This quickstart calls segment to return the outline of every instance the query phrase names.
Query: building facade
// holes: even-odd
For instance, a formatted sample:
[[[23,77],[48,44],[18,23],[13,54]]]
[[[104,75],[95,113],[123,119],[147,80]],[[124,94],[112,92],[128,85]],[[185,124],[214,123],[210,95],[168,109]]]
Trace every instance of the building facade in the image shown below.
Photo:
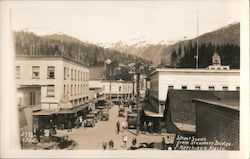
[[[23,106],[36,105],[40,105],[41,109],[47,109],[51,110],[55,109],[66,108],[64,107],[70,108],[81,105],[88,101],[89,79],[89,72],[88,68],[81,64],[66,58],[53,56],[49,57],[49,56],[38,57],[30,56],[31,57],[26,56],[24,57],[17,57],[15,62],[16,66],[16,81],[18,93],[18,105]]]
[[[240,91],[240,69],[230,69],[230,67],[221,65],[221,58],[216,51],[212,57],[212,65],[208,66],[208,68],[200,69],[189,69],[159,68],[150,74],[150,82],[149,101],[154,108],[155,111],[162,114],[164,112],[166,99],[168,90],[170,89],[193,90],[199,90],[222,91]]]
[[[211,91],[215,90],[219,91],[220,90],[227,90],[236,91],[234,90],[240,91],[240,70],[219,70],[197,69],[160,69],[156,69],[150,76],[150,101],[152,105],[158,113],[163,113],[165,104],[168,90],[171,89],[194,90],[211,90]]]
[[[113,81],[103,80],[101,82],[103,89],[103,93],[108,99],[111,94],[111,99],[117,100],[118,99],[129,99],[133,97],[133,82],[131,81],[122,81],[124,80]],[[111,91],[110,88],[110,84],[111,86]]]

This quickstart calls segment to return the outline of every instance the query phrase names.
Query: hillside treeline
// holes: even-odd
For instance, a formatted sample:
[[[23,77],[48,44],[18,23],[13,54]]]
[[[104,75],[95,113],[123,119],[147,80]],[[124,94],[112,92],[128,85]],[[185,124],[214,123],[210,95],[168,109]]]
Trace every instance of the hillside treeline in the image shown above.
[[[210,43],[206,44],[200,44],[198,50],[199,48],[199,68],[205,68],[212,64],[212,57],[215,51],[220,55],[222,65],[228,65],[233,69],[239,69],[240,67],[240,48],[239,46],[234,44],[230,44],[214,45]],[[192,45],[191,40],[188,45],[182,46],[180,45],[178,49],[172,51],[171,58],[171,66],[169,67],[186,68],[195,68],[196,65],[195,58],[197,50],[197,45]]]
[[[73,41],[67,40],[54,39],[44,36],[39,36],[33,33],[21,31],[19,32],[14,32],[15,41],[16,55],[61,55],[82,63],[88,66],[103,66],[105,61],[109,58],[112,59],[113,63],[117,66],[120,62],[129,61],[135,61],[139,58],[134,55],[122,53],[118,51],[112,50],[108,50],[93,44],[87,43],[81,41],[71,40]]]

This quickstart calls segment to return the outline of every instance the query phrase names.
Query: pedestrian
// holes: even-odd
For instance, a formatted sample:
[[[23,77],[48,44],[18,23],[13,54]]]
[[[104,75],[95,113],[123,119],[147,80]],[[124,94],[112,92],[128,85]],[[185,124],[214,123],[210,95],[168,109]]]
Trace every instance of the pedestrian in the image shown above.
[[[152,122],[149,122],[148,125],[148,132],[151,133],[152,133]]]
[[[107,142],[105,138],[102,145],[104,150],[106,150],[107,146]]]
[[[162,143],[161,141],[162,145],[162,150],[165,150],[165,146],[166,144],[165,139],[166,138],[162,137]]]
[[[41,133],[40,135],[40,130],[38,129],[36,129],[36,136],[39,143],[40,141],[40,137]]]
[[[112,150],[114,146],[114,143],[112,139],[110,139],[109,144],[109,149],[111,149]]]
[[[144,134],[146,134],[147,129],[147,125],[146,122],[144,122],[143,127]]]
[[[137,142],[137,139],[134,137],[133,136],[132,145],[135,146]]]
[[[119,135],[120,129],[120,124],[119,119],[116,125],[117,125],[117,132]]]
[[[123,135],[123,138],[124,148],[126,148],[126,144],[128,139],[126,135]]]
[[[68,126],[68,132],[72,132],[72,124],[70,120],[68,122],[67,128]]]

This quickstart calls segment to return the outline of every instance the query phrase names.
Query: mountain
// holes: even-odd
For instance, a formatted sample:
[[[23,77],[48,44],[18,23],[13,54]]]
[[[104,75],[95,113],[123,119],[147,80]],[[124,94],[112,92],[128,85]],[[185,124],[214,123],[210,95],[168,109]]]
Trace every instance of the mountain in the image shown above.
[[[78,43],[83,42],[78,39],[71,36],[65,34],[61,34],[55,33],[56,34],[46,35],[42,36],[42,37],[54,40],[58,40],[68,42],[73,42]]]
[[[104,66],[104,62],[109,58],[112,59],[112,63],[115,67],[119,65],[119,63],[123,62],[133,62],[137,60],[140,60],[146,63],[148,62],[134,55],[128,54],[123,53],[115,50],[108,50],[102,47],[86,42],[77,39],[73,37],[69,36],[65,34],[55,34],[43,36],[39,36],[31,32],[19,31],[18,32],[14,32],[16,55],[58,55],[65,56],[74,60],[82,63],[86,65],[95,67],[100,66]]]
[[[119,42],[108,48],[110,50],[118,50],[118,51],[131,54],[136,55],[147,60],[152,60],[152,58],[156,66],[162,63],[165,65],[170,65],[171,63],[171,53],[179,48],[180,45],[183,49],[183,47],[189,45],[187,44],[192,43],[194,46],[196,42],[196,38],[193,39],[183,40],[179,40],[178,42],[174,43],[173,42],[169,42],[158,44],[150,44],[140,43],[129,45],[125,43]],[[213,31],[204,34],[199,36],[199,45],[212,43],[210,44],[214,45],[218,45],[229,44],[240,46],[240,23],[233,23]]]

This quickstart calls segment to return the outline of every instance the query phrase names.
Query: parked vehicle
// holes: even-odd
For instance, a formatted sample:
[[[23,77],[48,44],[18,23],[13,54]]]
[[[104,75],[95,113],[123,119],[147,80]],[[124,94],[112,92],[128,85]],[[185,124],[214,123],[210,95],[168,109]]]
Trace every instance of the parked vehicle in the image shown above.
[[[106,100],[98,100],[95,104],[95,108],[100,109],[104,109],[106,106]]]
[[[96,122],[101,119],[101,115],[102,113],[101,109],[96,109],[88,113],[91,114],[92,114],[96,117],[95,122]]]
[[[136,124],[137,118],[137,114],[135,113],[128,113],[127,119],[128,127],[129,128],[136,128],[136,126],[137,122]]]
[[[96,122],[96,116],[93,114],[87,114],[86,119],[84,122],[84,127],[94,127]]]
[[[109,113],[109,109],[103,109],[102,111],[102,115],[101,120],[104,121],[108,121],[109,119],[109,115],[110,117]]]
[[[125,109],[122,107],[120,107],[118,112],[118,116],[121,117],[125,117]]]

